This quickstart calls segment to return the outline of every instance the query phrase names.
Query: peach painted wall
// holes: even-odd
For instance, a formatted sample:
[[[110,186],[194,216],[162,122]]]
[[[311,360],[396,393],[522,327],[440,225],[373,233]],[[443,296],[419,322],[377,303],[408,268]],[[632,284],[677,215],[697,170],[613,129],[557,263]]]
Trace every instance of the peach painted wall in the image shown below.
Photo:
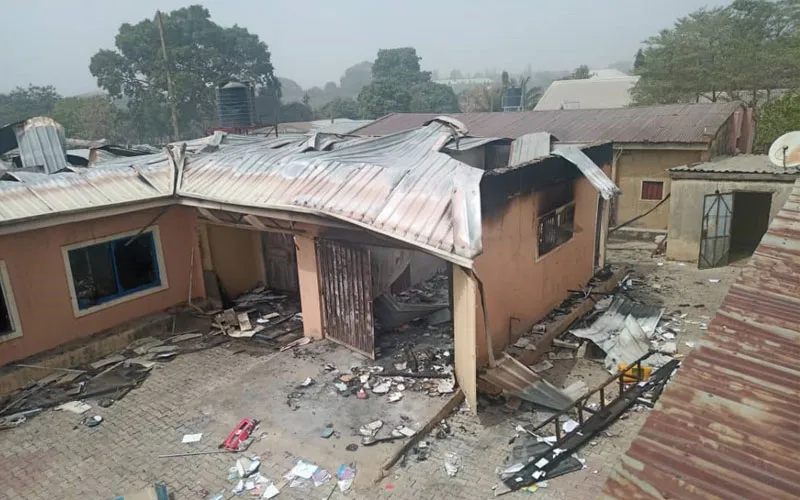
[[[495,352],[500,352],[511,342],[516,341],[522,331],[527,330],[567,297],[569,289],[578,289],[590,279],[593,274],[598,197],[597,191],[583,176],[574,181],[576,232],[569,241],[544,255],[537,262],[537,227],[536,220],[538,193],[517,197],[509,201],[504,210],[491,218],[485,217],[483,221],[483,252],[475,261],[476,272],[483,283],[490,331]],[[478,297],[477,327],[478,367],[488,360],[482,309]],[[520,318],[511,322],[511,338],[509,338],[509,323],[512,317]]]
[[[201,260],[195,236],[196,211],[189,207],[173,206],[154,223],[159,229],[168,283],[167,289],[76,318],[73,310],[61,246],[140,229],[154,219],[162,209],[153,209],[117,216],[78,222],[26,232],[0,236],[0,259],[5,261],[19,313],[24,336],[0,343],[0,366],[56,347],[61,344],[91,335],[187,301],[192,244],[195,245],[192,293],[194,297],[205,297],[202,277]]]

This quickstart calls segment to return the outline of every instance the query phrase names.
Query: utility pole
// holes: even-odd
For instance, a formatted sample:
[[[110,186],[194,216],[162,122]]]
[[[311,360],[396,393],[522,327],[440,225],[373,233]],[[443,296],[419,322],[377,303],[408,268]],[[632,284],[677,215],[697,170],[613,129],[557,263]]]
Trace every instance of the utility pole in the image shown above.
[[[162,50],[165,66],[168,89],[168,99],[171,111],[171,116],[174,138],[175,142],[180,140],[180,133],[177,114],[173,84],[164,32],[161,12],[157,9],[156,17],[156,21],[159,31]]]

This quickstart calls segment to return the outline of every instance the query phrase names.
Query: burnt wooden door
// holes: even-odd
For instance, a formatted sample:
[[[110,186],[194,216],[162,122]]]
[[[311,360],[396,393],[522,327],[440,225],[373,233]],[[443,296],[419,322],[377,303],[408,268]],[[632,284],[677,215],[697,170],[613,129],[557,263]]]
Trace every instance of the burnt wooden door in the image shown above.
[[[323,323],[325,336],[375,360],[374,345],[373,304],[372,290],[371,259],[369,250],[363,247],[346,245],[341,243],[323,239],[317,241],[317,253],[323,309]]]
[[[270,232],[263,232],[262,237],[262,246],[264,253],[267,286],[271,289],[283,291],[298,292],[299,288],[295,243],[292,236],[284,233]]]
[[[704,197],[704,207],[701,234],[699,262],[698,267],[701,269],[719,267],[727,265],[729,260],[731,233],[731,226],[733,215],[733,193],[722,194],[718,192]]]

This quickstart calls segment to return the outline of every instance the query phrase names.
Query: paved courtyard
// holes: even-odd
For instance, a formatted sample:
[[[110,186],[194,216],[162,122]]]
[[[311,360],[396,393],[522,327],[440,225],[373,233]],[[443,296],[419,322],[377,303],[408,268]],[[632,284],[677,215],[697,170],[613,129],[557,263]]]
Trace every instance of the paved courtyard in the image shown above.
[[[78,424],[82,417],[68,412],[46,411],[17,428],[0,432],[0,499],[110,499],[158,480],[166,483],[175,500],[209,498],[218,491],[233,499],[229,470],[240,454],[215,454],[173,458],[156,458],[160,454],[213,449],[243,417],[258,418],[263,422],[247,455],[260,455],[262,474],[278,483],[299,457],[318,464],[334,474],[341,463],[355,462],[357,473],[355,486],[346,496],[335,490],[329,498],[379,498],[423,500],[443,498],[472,499],[494,498],[492,487],[498,482],[495,468],[504,467],[515,425],[532,423],[532,414],[485,400],[478,417],[461,407],[447,419],[451,432],[444,437],[429,436],[430,454],[424,461],[412,452],[383,479],[376,482],[381,463],[398,447],[398,443],[384,443],[350,452],[343,448],[360,440],[355,428],[378,417],[391,426],[406,422],[417,427],[437,411],[447,399],[412,393],[397,403],[386,403],[386,398],[372,397],[365,401],[337,395],[322,365],[332,363],[344,370],[365,360],[330,342],[317,342],[284,353],[243,351],[223,346],[182,356],[158,366],[142,385],[107,409],[93,405],[92,412],[103,416],[104,422],[93,429]],[[668,312],[679,309],[690,314],[687,319],[711,317],[740,269],[735,267],[703,271],[650,257],[647,250],[624,244],[612,252],[612,258],[632,263],[644,278],[630,294],[664,306]],[[535,499],[595,499],[612,467],[646,419],[648,412],[631,412],[577,454],[585,460],[585,469],[554,479],[533,494]],[[553,374],[566,374],[566,384],[583,377],[591,387],[596,378],[596,363],[586,360],[556,360]],[[327,499],[335,482],[319,486],[283,487],[278,498]],[[702,331],[692,322],[678,338],[680,353],[689,350],[684,342],[700,339]],[[460,456],[460,467],[455,477],[448,477],[443,464],[449,453]],[[337,434],[326,441],[318,435],[325,423],[333,423]],[[180,444],[183,434],[203,432],[200,443]],[[307,376],[318,382],[303,391],[296,387]],[[296,391],[295,410],[287,405],[287,395]],[[529,492],[512,492],[506,498],[528,498]]]

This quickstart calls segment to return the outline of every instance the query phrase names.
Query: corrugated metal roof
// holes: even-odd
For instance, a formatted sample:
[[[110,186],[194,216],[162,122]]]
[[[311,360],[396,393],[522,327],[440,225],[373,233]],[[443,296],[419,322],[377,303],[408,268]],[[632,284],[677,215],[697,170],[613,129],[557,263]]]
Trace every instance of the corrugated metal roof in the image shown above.
[[[52,173],[69,166],[66,157],[64,131],[61,125],[47,117],[34,117],[12,126],[17,139],[21,159],[22,167],[44,167],[45,172]]]
[[[800,184],[796,182],[788,201],[775,217],[757,249],[724,300],[700,345],[691,351],[628,451],[612,472],[605,486],[602,498],[626,499],[664,498],[687,499],[796,499],[800,483],[800,428],[797,423],[800,412]]]
[[[15,171],[7,173],[6,177],[12,175],[20,180],[0,180],[0,224],[13,223],[39,216],[97,208],[132,202],[149,200],[172,195],[174,170],[165,153],[138,158],[137,166],[107,166],[92,168],[75,168],[73,172],[67,171],[55,174],[47,174]]]
[[[510,151],[509,165],[517,165],[525,163],[535,159],[551,155],[552,144],[554,139],[551,134],[544,132],[533,132],[535,133],[526,134],[515,139],[512,143]]]
[[[311,213],[340,219],[468,263],[481,251],[480,181],[483,171],[455,160],[440,151],[453,137],[453,127],[438,121],[416,130],[381,138],[357,141],[331,151],[307,151],[307,140],[275,149],[260,143],[228,145],[223,142],[218,151],[191,156],[187,161],[178,192],[181,196],[251,207]]]
[[[591,160],[586,154],[576,147],[566,147],[554,150],[553,154],[564,158],[574,164],[597,190],[604,199],[609,200],[622,192],[606,174],[602,170],[602,169]]]
[[[770,174],[779,174],[796,175],[800,174],[800,169],[789,167],[779,167],[772,164],[767,155],[739,155],[731,157],[720,158],[704,163],[671,168],[670,172],[691,172],[714,173],[737,173]]]
[[[589,109],[622,108],[632,105],[632,97],[630,92],[640,77],[623,75],[609,78],[598,77],[594,78],[577,80],[558,80],[551,83],[535,106],[534,110]]]
[[[683,104],[612,109],[535,111],[522,112],[462,113],[448,115],[464,123],[473,136],[516,138],[534,132],[548,132],[556,136],[560,141],[584,143],[607,141],[618,143],[658,143],[707,144],[731,116],[743,104],[736,102],[731,103]],[[355,130],[353,134],[380,136],[416,128],[438,116],[434,114],[414,113],[388,115],[365,127]]]

